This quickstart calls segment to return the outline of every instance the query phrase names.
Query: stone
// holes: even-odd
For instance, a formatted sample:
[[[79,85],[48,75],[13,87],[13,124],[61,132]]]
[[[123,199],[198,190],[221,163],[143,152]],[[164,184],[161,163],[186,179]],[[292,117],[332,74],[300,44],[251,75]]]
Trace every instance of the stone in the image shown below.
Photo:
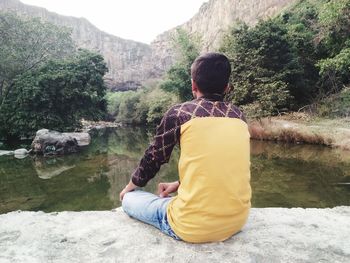
[[[19,149],[18,149],[14,151],[14,157],[18,159],[23,159],[27,157],[30,152],[30,151],[27,150],[23,148]]]
[[[78,152],[79,148],[78,142],[76,138],[67,133],[66,134],[55,131],[51,131],[47,129],[42,129],[37,131],[36,135],[32,143],[32,148],[33,152],[37,154],[50,155],[60,155]]]
[[[15,153],[13,151],[1,150],[0,151],[0,156],[11,155]]]
[[[22,148],[21,149],[17,149],[14,151],[14,155],[27,155],[31,152],[26,149]]]
[[[297,208],[252,208],[247,224],[240,232],[224,242],[219,242],[200,244],[192,244],[172,239],[153,227],[142,223],[129,217],[120,209],[109,211],[60,212],[51,213],[35,212],[11,212],[0,216],[0,262],[130,262],[160,263],[169,262],[238,262],[345,262],[349,262],[350,252],[349,238],[350,234],[350,207],[336,207],[331,209]]]
[[[63,133],[63,135],[71,136],[72,137],[76,139],[79,147],[87,146],[89,145],[91,141],[91,137],[89,133],[85,132],[75,132],[73,133]]]

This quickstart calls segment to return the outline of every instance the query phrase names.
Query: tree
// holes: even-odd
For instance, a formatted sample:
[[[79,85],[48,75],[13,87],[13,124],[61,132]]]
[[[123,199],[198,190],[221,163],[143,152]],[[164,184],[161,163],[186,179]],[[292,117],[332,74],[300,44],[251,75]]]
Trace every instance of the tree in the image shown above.
[[[106,109],[106,102],[104,99],[106,88],[103,81],[103,76],[107,72],[107,68],[102,56],[92,52],[84,50],[80,50],[75,56],[62,60],[50,60],[36,70],[32,70],[24,73],[14,81],[13,87],[9,92],[7,97],[0,111],[0,120],[2,124],[0,128],[0,137],[15,138],[33,136],[36,130],[43,128],[65,131],[79,127],[81,118],[97,120],[104,116]]]
[[[71,37],[71,31],[66,28],[61,28],[49,23],[41,21],[39,18],[30,18],[20,17],[10,13],[0,13],[0,110],[5,102],[9,93],[13,87],[15,79],[26,73],[39,67],[49,60],[57,58],[63,58],[74,52],[74,46]]]
[[[294,98],[300,96],[301,88],[300,84],[302,69],[299,64],[298,58],[293,47],[288,38],[287,30],[281,22],[271,20],[259,23],[255,28],[248,28],[244,23],[233,29],[224,39],[220,50],[228,55],[231,61],[232,67],[231,83],[233,90],[229,97],[236,103],[241,105],[250,103],[259,102],[262,109],[262,115],[274,114],[283,109],[290,108]]]
[[[167,73],[165,80],[161,85],[161,88],[166,91],[171,92],[177,95],[180,101],[184,101],[192,99],[191,84],[191,74],[190,69],[192,64],[194,60],[198,57],[199,53],[198,41],[190,37],[188,33],[182,29],[178,29],[175,34],[173,39],[175,48],[178,53],[178,61],[171,67]]]

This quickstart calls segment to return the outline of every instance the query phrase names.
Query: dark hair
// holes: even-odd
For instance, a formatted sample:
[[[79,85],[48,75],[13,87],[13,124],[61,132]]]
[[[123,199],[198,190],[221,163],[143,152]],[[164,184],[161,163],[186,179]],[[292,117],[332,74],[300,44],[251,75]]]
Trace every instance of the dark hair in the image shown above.
[[[196,58],[191,67],[191,77],[196,83],[200,91],[204,94],[210,94],[217,93],[222,94],[227,86],[231,72],[231,67],[230,63],[228,59],[225,55],[218,53],[206,53]]]

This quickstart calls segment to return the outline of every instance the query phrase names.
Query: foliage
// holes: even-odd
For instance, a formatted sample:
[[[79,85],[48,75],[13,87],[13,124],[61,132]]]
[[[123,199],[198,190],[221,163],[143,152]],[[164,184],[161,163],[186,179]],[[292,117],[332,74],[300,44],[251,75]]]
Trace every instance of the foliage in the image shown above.
[[[244,24],[237,28],[234,28],[224,40],[221,49],[231,59],[232,68],[231,83],[233,90],[229,96],[236,104],[248,104],[256,101],[261,105],[261,115],[273,114],[285,108],[290,108],[290,102],[295,96],[299,96],[300,90],[301,74],[302,70],[299,64],[295,51],[289,41],[286,28],[280,23],[269,20],[259,24],[254,28],[250,29]]]
[[[191,74],[190,69],[192,64],[195,59],[199,54],[199,45],[198,41],[192,37],[185,31],[181,29],[178,29],[175,34],[173,40],[174,46],[178,53],[178,59],[176,63],[168,70],[166,77],[164,81],[161,85],[161,88],[166,91],[171,92],[177,95],[180,101],[184,101],[192,99],[191,84]]]
[[[333,93],[339,91],[343,84],[348,84],[350,80],[350,48],[344,48],[339,54],[334,57],[321,60],[317,64],[320,70],[320,77]]]
[[[61,28],[49,23],[41,21],[39,18],[29,18],[19,17],[11,13],[0,13],[0,108],[5,101],[7,96],[14,84],[14,80],[27,72],[35,69],[47,62],[48,60],[62,58],[73,53],[74,49],[73,41],[70,36],[71,32],[66,28]]]
[[[177,102],[176,98],[174,97],[172,93],[165,92],[156,86],[152,87],[146,87],[142,90],[110,93],[107,94],[108,108],[108,113],[115,117],[117,122],[127,123],[128,124],[152,124],[159,123],[164,114],[168,108]]]
[[[231,82],[233,89],[228,98],[240,105],[251,105],[247,108],[257,109],[258,115],[272,115],[284,110],[294,110],[312,102],[317,98],[340,91],[344,86],[348,85],[350,80],[349,60],[350,36],[350,0],[336,0],[332,1],[324,0],[317,1],[313,0],[304,0],[298,2],[275,18],[265,21],[261,21],[252,29],[243,24],[238,24],[229,31],[223,40],[220,50],[228,55],[232,63],[232,77]]]
[[[350,117],[350,87],[347,87],[340,92],[325,98],[319,102],[316,106],[316,111],[319,116],[326,117],[334,118],[335,117]]]
[[[103,81],[103,77],[107,70],[105,63],[100,55],[84,50],[80,50],[75,56],[62,60],[51,60],[46,63],[35,70],[28,71],[15,79],[13,87],[10,91],[0,111],[0,117],[2,125],[0,129],[0,137],[11,137],[32,136],[38,128],[45,128],[63,131],[74,129],[79,126],[81,117],[96,120],[104,116],[106,109],[106,103],[104,99],[106,89]]]

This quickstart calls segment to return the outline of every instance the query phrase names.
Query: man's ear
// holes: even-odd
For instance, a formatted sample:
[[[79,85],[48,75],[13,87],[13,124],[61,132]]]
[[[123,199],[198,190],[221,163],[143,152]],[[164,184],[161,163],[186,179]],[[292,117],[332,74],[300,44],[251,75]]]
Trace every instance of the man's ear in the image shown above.
[[[192,79],[191,80],[192,88],[192,92],[193,98],[197,99],[196,98],[198,97],[199,89],[196,82]]]
[[[192,92],[198,92],[198,87],[196,83],[192,78],[191,80],[192,88]]]

